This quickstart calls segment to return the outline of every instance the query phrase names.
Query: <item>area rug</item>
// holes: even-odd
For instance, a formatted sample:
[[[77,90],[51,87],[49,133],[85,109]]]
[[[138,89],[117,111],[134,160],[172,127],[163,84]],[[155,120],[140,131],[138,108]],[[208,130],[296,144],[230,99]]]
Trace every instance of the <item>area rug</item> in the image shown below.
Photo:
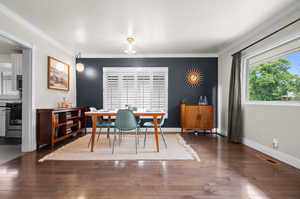
[[[144,136],[140,135],[139,138],[138,152],[136,155],[135,148],[135,135],[129,134],[123,134],[122,143],[116,142],[115,151],[112,155],[112,149],[107,138],[105,134],[101,135],[98,142],[95,141],[95,148],[94,152],[90,152],[88,145],[91,135],[89,134],[78,139],[73,142],[66,145],[40,159],[39,161],[42,162],[46,160],[193,160],[200,161],[198,155],[190,146],[186,144],[183,138],[178,134],[166,134],[165,137],[167,144],[167,149],[165,146],[163,141],[160,136],[160,152],[156,152],[155,142],[154,135],[152,134],[147,135],[147,140],[145,148],[144,146]]]

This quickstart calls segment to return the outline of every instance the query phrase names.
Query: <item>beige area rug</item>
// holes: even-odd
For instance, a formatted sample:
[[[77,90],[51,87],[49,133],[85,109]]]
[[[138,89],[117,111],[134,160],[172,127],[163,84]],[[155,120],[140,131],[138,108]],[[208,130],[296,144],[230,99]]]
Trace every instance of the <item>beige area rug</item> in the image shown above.
[[[144,136],[142,135],[139,136],[139,140],[138,153],[135,153],[135,135],[129,134],[124,134],[122,141],[120,145],[116,141],[115,151],[112,155],[112,149],[109,145],[109,142],[105,134],[101,135],[99,140],[95,145],[95,151],[90,153],[90,148],[88,147],[88,143],[91,135],[89,134],[76,140],[75,141],[64,146],[55,151],[39,160],[41,162],[48,160],[193,160],[200,161],[200,160],[197,154],[190,146],[186,144],[183,138],[178,134],[166,134],[165,136],[168,147],[166,148],[161,137],[159,137],[160,143],[160,152],[156,152],[155,142],[154,135],[152,134],[147,135],[146,147],[143,146]],[[111,136],[111,144],[113,139],[112,140],[113,136]]]

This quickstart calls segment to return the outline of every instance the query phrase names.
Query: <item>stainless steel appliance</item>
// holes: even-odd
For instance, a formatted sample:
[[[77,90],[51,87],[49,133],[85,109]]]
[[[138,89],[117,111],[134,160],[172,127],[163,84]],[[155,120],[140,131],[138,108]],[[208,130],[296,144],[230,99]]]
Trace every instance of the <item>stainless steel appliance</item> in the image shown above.
[[[5,137],[21,137],[22,135],[22,103],[7,103],[6,106],[6,133]]]

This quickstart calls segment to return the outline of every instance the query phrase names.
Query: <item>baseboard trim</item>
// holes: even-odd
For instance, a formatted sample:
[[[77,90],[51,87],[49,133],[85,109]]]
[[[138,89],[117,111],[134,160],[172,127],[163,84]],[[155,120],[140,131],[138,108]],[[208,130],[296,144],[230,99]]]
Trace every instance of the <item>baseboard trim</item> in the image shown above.
[[[290,155],[283,152],[277,151],[271,148],[256,142],[255,141],[244,138],[242,143],[256,150],[266,154],[281,161],[294,167],[298,169],[300,169],[300,159],[298,159],[295,157]]]

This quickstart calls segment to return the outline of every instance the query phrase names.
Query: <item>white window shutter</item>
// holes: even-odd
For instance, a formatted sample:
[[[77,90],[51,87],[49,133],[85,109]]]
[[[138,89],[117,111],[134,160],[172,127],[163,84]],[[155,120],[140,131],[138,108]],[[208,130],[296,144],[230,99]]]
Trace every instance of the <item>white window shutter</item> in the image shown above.
[[[128,105],[146,110],[156,111],[168,111],[168,67],[145,67],[141,68],[131,67],[103,67],[103,99],[104,109],[109,110],[113,110],[123,108]]]

